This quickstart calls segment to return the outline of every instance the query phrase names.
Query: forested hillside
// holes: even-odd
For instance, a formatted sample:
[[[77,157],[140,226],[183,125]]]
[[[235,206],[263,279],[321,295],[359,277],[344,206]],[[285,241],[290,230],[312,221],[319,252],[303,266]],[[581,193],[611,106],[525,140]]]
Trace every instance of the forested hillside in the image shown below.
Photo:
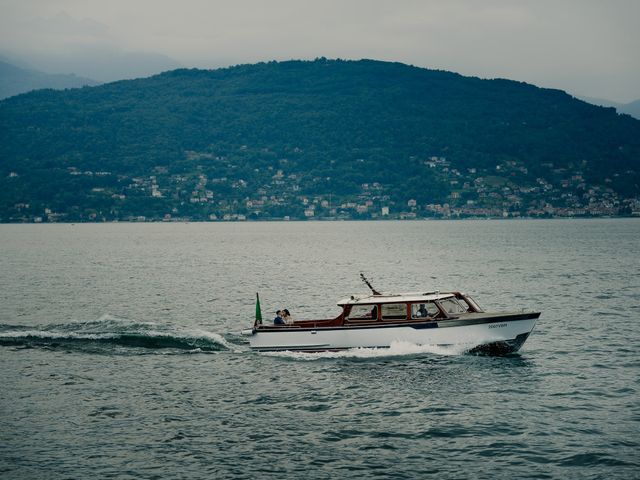
[[[42,90],[0,101],[0,220],[5,221],[68,221],[130,219],[198,219],[343,218],[558,215],[596,215],[629,214],[638,209],[640,190],[640,122],[613,109],[590,105],[565,93],[507,80],[486,80],[395,63],[319,59],[315,61],[270,62],[215,70],[176,70],[152,77],[64,91]]]

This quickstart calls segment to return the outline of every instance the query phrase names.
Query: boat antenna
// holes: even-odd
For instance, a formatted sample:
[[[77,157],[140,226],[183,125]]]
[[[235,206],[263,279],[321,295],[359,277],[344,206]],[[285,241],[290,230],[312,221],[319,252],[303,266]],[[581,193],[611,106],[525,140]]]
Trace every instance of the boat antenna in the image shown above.
[[[372,291],[373,295],[380,295],[382,294],[375,289],[361,271],[360,275],[361,279],[368,287],[371,291]]]

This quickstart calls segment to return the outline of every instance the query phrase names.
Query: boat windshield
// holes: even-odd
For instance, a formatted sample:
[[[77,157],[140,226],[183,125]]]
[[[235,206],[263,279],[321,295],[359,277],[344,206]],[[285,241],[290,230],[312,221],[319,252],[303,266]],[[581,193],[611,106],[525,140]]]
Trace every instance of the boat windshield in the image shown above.
[[[443,300],[439,300],[439,304],[444,310],[448,314],[457,314],[466,313],[467,309],[460,304],[455,298],[447,298]]]
[[[468,296],[462,296],[459,300],[463,305],[464,307],[464,303],[468,304],[469,308],[469,311],[484,312],[484,311],[474,299]]]

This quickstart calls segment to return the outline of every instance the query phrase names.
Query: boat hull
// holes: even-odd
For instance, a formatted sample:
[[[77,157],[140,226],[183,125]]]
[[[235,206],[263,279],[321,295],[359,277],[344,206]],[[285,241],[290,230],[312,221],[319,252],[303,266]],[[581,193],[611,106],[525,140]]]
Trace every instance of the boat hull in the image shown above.
[[[519,313],[517,314],[499,314],[494,316],[474,315],[461,319],[405,324],[350,326],[327,328],[304,328],[286,327],[281,329],[255,330],[250,338],[250,345],[253,350],[262,351],[308,351],[312,352],[356,348],[389,348],[393,342],[406,342],[414,344],[442,347],[451,347],[457,350],[473,353],[503,355],[519,350],[535,326],[539,313]]]

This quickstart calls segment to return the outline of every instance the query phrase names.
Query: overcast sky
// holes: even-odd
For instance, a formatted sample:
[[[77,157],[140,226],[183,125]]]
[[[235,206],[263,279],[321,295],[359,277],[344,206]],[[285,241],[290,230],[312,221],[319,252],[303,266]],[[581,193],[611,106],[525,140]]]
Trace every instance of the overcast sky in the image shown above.
[[[640,98],[640,0],[531,0],[523,1],[491,0],[263,0],[0,0],[0,51],[36,61],[40,68],[55,69],[55,63],[75,56],[84,62],[103,61],[105,70],[111,69],[114,76],[127,76],[124,64],[110,63],[115,57],[127,55],[139,63],[155,58],[160,69],[165,65],[172,69],[172,59],[185,66],[209,68],[247,62],[317,57],[391,60],[488,78],[503,77],[566,90],[573,94],[627,102]],[[65,69],[75,64],[66,62]]]

